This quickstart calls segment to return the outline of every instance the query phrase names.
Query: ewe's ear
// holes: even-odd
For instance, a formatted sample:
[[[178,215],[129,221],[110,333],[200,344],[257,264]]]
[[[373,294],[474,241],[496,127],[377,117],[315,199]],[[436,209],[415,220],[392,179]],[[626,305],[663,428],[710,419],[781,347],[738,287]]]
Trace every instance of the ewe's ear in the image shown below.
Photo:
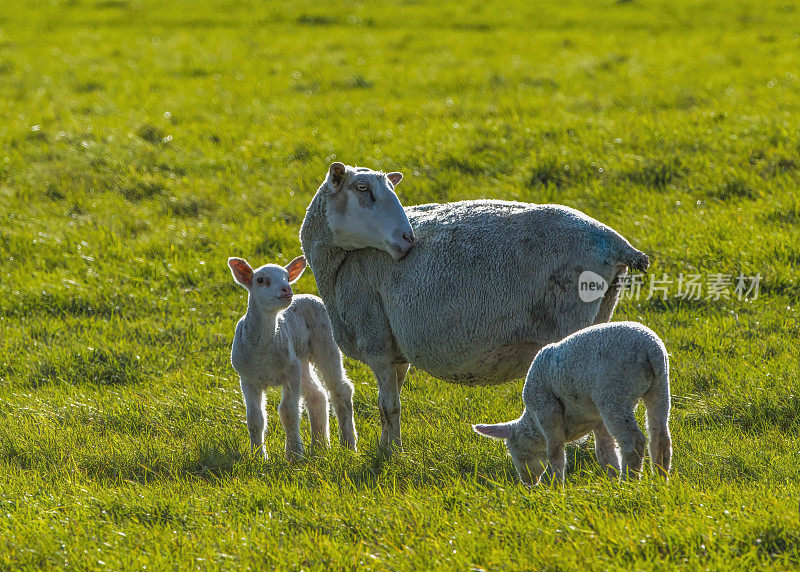
[[[473,429],[475,432],[484,436],[496,439],[506,439],[511,436],[513,428],[513,423],[501,423],[503,424],[485,425],[472,425]]]
[[[240,258],[232,257],[228,259],[228,264],[235,280],[237,282],[249,290],[252,284],[253,270],[246,260]]]
[[[403,178],[403,177],[402,173],[398,172],[390,172],[392,173],[387,173],[386,176],[391,182],[393,186],[395,186],[399,184]]]
[[[328,179],[332,186],[334,190],[338,190],[342,183],[343,183],[346,171],[346,168],[344,164],[340,162],[333,162],[329,168]]]
[[[292,260],[290,263],[285,266],[285,270],[289,273],[289,282],[292,283],[296,281],[300,277],[307,266],[307,262],[304,256],[301,255]]]

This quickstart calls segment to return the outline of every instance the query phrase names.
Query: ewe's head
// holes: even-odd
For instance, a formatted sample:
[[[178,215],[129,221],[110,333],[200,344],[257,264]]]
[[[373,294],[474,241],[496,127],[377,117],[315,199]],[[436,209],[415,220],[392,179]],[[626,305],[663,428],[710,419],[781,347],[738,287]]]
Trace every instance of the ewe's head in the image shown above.
[[[473,425],[473,430],[479,434],[490,438],[503,440],[520,478],[525,484],[530,486],[538,483],[539,477],[544,471],[546,460],[546,453],[539,439],[535,438],[537,429],[526,427],[522,418],[515,421],[491,425]],[[536,433],[532,433],[530,429],[533,429]]]
[[[322,189],[327,199],[326,212],[329,227],[334,237],[334,245],[347,250],[371,247],[386,251],[396,260],[402,259],[413,246],[414,236],[410,223],[393,188],[403,179],[400,172],[385,173],[363,168],[355,168],[336,162],[331,165]]]
[[[290,285],[300,277],[306,267],[306,260],[302,255],[293,260],[285,267],[273,264],[267,264],[255,270],[244,259],[232,257],[228,259],[228,264],[236,282],[248,290],[251,301],[255,303],[258,308],[264,311],[275,311],[287,307],[291,304],[293,293]]]

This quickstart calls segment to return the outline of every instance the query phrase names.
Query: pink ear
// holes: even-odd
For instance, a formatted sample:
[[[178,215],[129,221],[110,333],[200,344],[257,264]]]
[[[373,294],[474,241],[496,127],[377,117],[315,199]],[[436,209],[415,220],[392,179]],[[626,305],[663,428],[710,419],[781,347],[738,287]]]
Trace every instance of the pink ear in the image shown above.
[[[472,425],[474,431],[484,436],[496,439],[506,439],[510,437],[513,429],[513,424],[509,423],[501,423],[503,424],[485,425]]]
[[[302,274],[307,265],[305,257],[301,255],[292,260],[285,268],[289,275],[289,282],[292,283],[298,279]]]
[[[403,177],[402,173],[398,172],[392,172],[386,174],[387,178],[391,181],[392,185],[395,186],[400,183],[403,178]]]
[[[249,265],[246,260],[239,258],[232,257],[228,259],[228,264],[235,280],[240,284],[249,289],[252,284],[253,269]]]

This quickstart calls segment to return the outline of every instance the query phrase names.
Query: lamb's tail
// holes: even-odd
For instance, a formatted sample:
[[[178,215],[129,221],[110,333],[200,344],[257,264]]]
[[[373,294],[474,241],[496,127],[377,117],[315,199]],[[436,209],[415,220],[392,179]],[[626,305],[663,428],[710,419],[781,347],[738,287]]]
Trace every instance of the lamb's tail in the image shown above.
[[[663,476],[668,475],[671,463],[672,449],[671,435],[668,426],[670,407],[669,362],[666,350],[662,345],[659,351],[652,351],[648,357],[653,373],[653,380],[650,388],[643,397],[647,413],[647,425],[649,436],[649,450],[653,471]]]

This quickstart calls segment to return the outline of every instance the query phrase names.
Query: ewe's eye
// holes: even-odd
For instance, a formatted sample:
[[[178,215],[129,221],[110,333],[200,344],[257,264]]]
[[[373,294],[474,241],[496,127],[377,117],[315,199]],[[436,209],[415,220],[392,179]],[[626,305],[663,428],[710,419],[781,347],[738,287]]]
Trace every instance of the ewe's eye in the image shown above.
[[[358,182],[356,185],[356,189],[361,192],[365,192],[369,190],[369,186],[366,183],[362,182]]]

